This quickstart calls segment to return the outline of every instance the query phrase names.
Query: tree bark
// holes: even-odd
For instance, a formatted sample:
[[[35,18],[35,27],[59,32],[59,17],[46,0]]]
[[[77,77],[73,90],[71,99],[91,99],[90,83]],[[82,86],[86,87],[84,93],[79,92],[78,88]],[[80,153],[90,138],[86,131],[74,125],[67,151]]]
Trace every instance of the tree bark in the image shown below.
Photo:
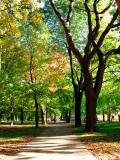
[[[95,96],[92,91],[90,92],[85,92],[86,96],[86,130],[87,132],[91,132],[98,131],[97,123],[96,114],[96,106],[97,100]]]
[[[103,123],[105,120],[105,115],[103,110]]]
[[[71,74],[72,83],[74,88],[75,105],[75,125],[76,127],[81,126],[82,126],[81,121],[81,102],[84,88],[83,90],[83,74],[81,69],[81,75],[79,80],[78,75],[77,76],[77,84],[75,81],[74,75],[73,62],[71,50],[69,47],[67,47],[70,60]]]
[[[21,126],[23,123],[23,108],[21,108]]]
[[[69,110],[67,110],[66,113],[66,122],[69,123],[70,123],[70,118],[71,114]]]
[[[10,113],[11,117],[11,124],[9,125],[13,126],[14,117],[13,112],[13,105],[11,105],[11,109]]]
[[[99,131],[98,130],[97,124],[96,113],[96,109],[97,99],[97,95],[94,90],[93,85],[93,80],[91,70],[90,64],[88,63],[89,64],[85,64],[84,72],[85,82],[85,88],[86,104],[86,128],[85,128],[87,132]]]
[[[46,112],[44,108],[44,106],[41,107],[42,119],[42,125],[46,125]]]
[[[46,125],[47,123],[47,108],[46,110]]]
[[[2,112],[0,112],[0,121],[1,123],[2,116]]]
[[[117,6],[118,6],[119,14],[120,16],[120,0],[116,0]]]
[[[11,93],[10,96],[10,100],[11,110],[10,111],[11,123],[10,125],[13,126],[14,117],[13,112],[14,104],[14,100],[11,96]]]
[[[38,104],[36,94],[34,98],[35,98],[35,116],[36,128],[38,128],[38,120],[39,122],[38,113]]]
[[[110,122],[110,118],[111,114],[110,111],[110,107],[108,113],[107,118],[108,122]]]
[[[82,95],[83,93],[79,91],[78,90],[78,86],[74,86],[75,96],[75,125],[76,127],[81,126],[82,126],[81,121],[81,105]]]

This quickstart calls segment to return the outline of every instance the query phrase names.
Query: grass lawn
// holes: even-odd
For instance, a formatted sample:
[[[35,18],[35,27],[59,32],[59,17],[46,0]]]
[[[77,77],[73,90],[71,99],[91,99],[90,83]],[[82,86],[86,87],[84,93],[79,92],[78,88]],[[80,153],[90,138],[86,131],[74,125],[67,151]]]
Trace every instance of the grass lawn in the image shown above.
[[[97,159],[98,160],[119,160],[120,158],[120,122],[98,122],[99,132],[87,133],[83,132],[85,127],[85,125],[84,123],[82,127],[76,127],[72,124],[68,125],[69,127],[72,131],[82,143],[86,145],[87,147]]]
[[[31,124],[31,122],[27,123],[26,121],[25,124],[26,125],[18,125],[16,124],[13,126],[8,125],[5,123],[0,124],[0,155],[7,155],[9,156],[13,154],[19,150],[21,148],[28,142],[31,140],[46,128],[46,126],[39,125],[39,128],[35,128],[35,125]]]

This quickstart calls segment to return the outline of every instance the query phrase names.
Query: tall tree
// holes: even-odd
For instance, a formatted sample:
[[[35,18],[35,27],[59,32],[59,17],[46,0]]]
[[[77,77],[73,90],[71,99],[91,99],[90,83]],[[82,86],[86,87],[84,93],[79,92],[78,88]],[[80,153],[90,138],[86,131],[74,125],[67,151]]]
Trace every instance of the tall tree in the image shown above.
[[[90,2],[87,0],[83,1],[86,14],[88,21],[88,32],[87,43],[84,49],[84,53],[83,53],[76,47],[72,37],[70,26],[70,23],[74,7],[74,3],[81,3],[78,1],[70,0],[69,3],[69,8],[67,14],[66,12],[66,20],[64,20],[65,18],[63,18],[61,10],[58,10],[55,4],[54,0],[49,0],[52,7],[55,13],[58,17],[64,29],[66,36],[67,42],[69,46],[76,58],[80,64],[83,72],[85,82],[85,86],[86,106],[86,130],[90,132],[94,131],[98,131],[96,115],[96,105],[97,101],[102,85],[104,71],[107,60],[111,55],[120,53],[120,46],[116,48],[111,49],[105,53],[103,53],[102,48],[102,46],[106,37],[111,30],[120,25],[115,23],[117,19],[118,15],[118,9],[114,12],[111,14],[112,18],[109,19],[109,21],[102,31],[101,30],[102,23],[102,18],[107,11],[108,13],[108,17],[110,12],[108,12],[110,8],[111,6],[115,9],[114,5],[113,7],[112,4],[114,3],[105,3],[106,7],[102,10],[98,5],[99,5],[103,2],[95,0],[94,0]],[[91,67],[94,56],[98,56],[98,65],[96,75],[93,82],[93,77]],[[92,9],[92,13],[90,7],[90,5]]]
[[[48,2],[46,2],[44,7],[42,10],[45,15],[44,20],[47,26],[50,31],[51,37],[50,35],[50,39],[49,37],[51,43],[56,43],[61,49],[62,47],[64,54],[65,52],[66,58],[69,62],[70,60],[71,77],[74,90],[74,94],[75,106],[75,126],[80,126],[81,124],[81,102],[83,91],[83,74],[84,73],[80,72],[80,68],[81,68],[77,61],[75,59],[71,50],[69,46],[67,45],[65,36],[64,31],[62,27],[58,22],[58,18],[53,14],[54,11],[50,7]],[[76,17],[79,20],[83,18],[78,14],[76,14],[80,12],[78,10],[73,18],[72,17],[72,22],[73,22],[75,26],[73,26],[72,27],[73,31],[76,31],[76,30],[77,22],[75,21]],[[68,3],[67,4],[65,0],[61,5],[64,12],[65,10],[66,12]],[[74,40],[77,41],[78,34],[75,32],[74,33]],[[77,29],[82,28],[82,32],[84,31],[82,23],[79,28],[78,26]],[[81,36],[82,38],[82,33]],[[49,11],[49,15],[48,13]]]
[[[72,82],[74,89],[75,106],[75,126],[79,126],[83,125],[81,123],[81,105],[82,97],[84,90],[84,86],[83,73],[81,69],[81,73],[80,78],[77,73],[78,72],[74,69],[73,65],[73,61],[71,49],[68,47],[66,48],[68,48],[68,52],[70,61],[71,73]],[[76,78],[78,80],[75,80],[75,76]],[[76,73],[76,77],[75,75]]]

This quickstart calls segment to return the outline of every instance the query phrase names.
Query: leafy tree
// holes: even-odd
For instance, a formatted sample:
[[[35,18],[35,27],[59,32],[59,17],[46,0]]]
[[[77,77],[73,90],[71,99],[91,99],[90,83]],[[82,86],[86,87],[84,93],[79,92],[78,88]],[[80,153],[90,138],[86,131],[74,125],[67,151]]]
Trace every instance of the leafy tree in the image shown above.
[[[112,29],[112,32],[115,27],[119,26],[119,24],[115,24],[116,21],[117,23],[118,14],[118,10],[116,10],[116,6],[115,5],[113,6],[111,2],[104,3],[105,8],[104,9],[100,8],[103,3],[102,1],[98,1],[96,0],[89,2],[87,1],[89,0],[82,1],[82,3],[72,0],[69,1],[69,6],[62,16],[62,11],[61,13],[62,7],[58,11],[57,5],[58,7],[58,3],[62,5],[62,2],[54,2],[53,0],[49,0],[54,11],[62,25],[64,29],[66,36],[67,42],[69,46],[76,58],[80,64],[83,72],[85,83],[86,108],[86,130],[92,132],[92,131],[96,131],[98,130],[96,117],[96,105],[99,94],[102,86],[103,76],[105,68],[106,63],[109,57],[114,54],[119,54],[120,52],[120,48],[118,45],[116,48],[112,48],[111,50],[110,46],[108,51],[102,51],[102,46],[104,43],[104,41],[109,34]],[[71,25],[70,23],[74,7],[74,3],[78,3],[79,4],[83,7],[85,8],[86,14],[88,21],[88,31],[87,42],[85,47],[84,52],[81,51],[76,47],[72,37],[71,30]],[[96,75],[93,82],[93,77],[91,67],[95,56],[97,56],[97,61],[98,65],[97,68]],[[101,17],[105,17],[106,13],[108,13],[108,16],[111,16],[108,23],[104,26],[103,25],[104,20],[103,18],[103,22]],[[112,10],[110,12],[109,9],[110,9]],[[111,9],[111,5],[113,8]],[[91,11],[92,8],[92,13]]]
[[[50,34],[51,34],[50,38],[49,38],[51,43],[55,43],[61,47],[66,56],[66,58],[69,62],[70,60],[71,77],[74,90],[75,108],[75,124],[76,126],[80,126],[81,124],[81,106],[80,108],[82,96],[84,88],[83,85],[83,75],[82,70],[80,73],[80,66],[73,56],[70,48],[66,43],[66,41],[64,31],[62,27],[60,25],[57,18],[54,16],[53,11],[50,7],[47,1],[45,4],[45,6],[42,10],[42,11],[45,15],[44,20],[46,24],[49,29]],[[74,17],[73,19],[72,17],[72,22],[75,24],[71,26],[74,31],[74,40],[77,41],[77,38],[78,36],[75,31],[76,30],[75,26],[77,26],[77,22],[75,20],[77,16],[77,19],[81,19],[81,16],[76,13]],[[61,8],[65,11],[64,12],[66,11],[68,3],[67,3],[64,1],[62,5],[63,6],[65,7]],[[82,24],[81,25],[82,31],[84,30]],[[79,27],[76,28],[79,29]],[[48,14],[49,11],[49,16]],[[78,10],[77,12],[79,12]]]

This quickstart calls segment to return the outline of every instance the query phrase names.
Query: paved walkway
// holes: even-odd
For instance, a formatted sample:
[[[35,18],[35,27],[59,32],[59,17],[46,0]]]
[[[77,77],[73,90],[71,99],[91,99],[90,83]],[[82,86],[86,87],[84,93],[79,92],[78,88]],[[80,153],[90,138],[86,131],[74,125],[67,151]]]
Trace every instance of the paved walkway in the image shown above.
[[[75,137],[67,128],[64,124],[60,123],[61,124],[56,124],[47,128],[45,131],[38,136],[32,141],[28,143],[28,144],[12,157],[12,160],[96,160],[94,156],[86,149],[86,147],[81,144]]]

